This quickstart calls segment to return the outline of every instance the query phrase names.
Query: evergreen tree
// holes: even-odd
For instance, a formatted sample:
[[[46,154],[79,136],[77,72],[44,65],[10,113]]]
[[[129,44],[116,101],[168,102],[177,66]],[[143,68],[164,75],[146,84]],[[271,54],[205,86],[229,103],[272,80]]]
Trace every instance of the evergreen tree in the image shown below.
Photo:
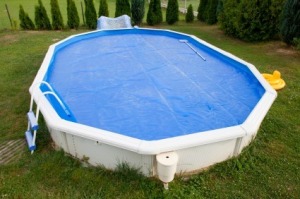
[[[38,4],[40,5],[35,6],[35,22],[38,29],[43,30],[51,30],[51,26],[50,21],[47,14],[45,7],[43,5],[41,0],[38,0]]]
[[[194,14],[192,5],[191,3],[188,7],[186,16],[185,17],[186,22],[189,23],[194,21]]]
[[[63,24],[63,20],[59,7],[57,0],[51,0],[50,4],[51,6],[52,22],[52,28],[55,30],[59,30],[63,29],[64,25]]]
[[[154,17],[155,18],[153,10],[153,4],[154,0],[150,0],[149,6],[147,14],[147,20],[146,18],[147,24],[152,26],[155,25],[155,21]]]
[[[218,0],[217,11],[217,19],[221,14],[222,16],[223,10],[224,9],[223,2],[224,0]]]
[[[132,20],[135,25],[140,25],[142,22],[143,16],[144,18],[145,8],[145,0],[131,0],[131,8]]]
[[[198,5],[198,10],[197,10],[198,12],[197,19],[204,22],[205,20],[206,22],[206,11],[208,3],[208,0],[200,0],[199,7]]]
[[[159,0],[150,0],[149,9],[148,8],[147,19],[147,24],[149,25],[153,25],[160,24],[162,21],[162,16],[161,5],[161,1]]]
[[[99,15],[98,15],[99,17],[104,16],[108,17],[109,15],[108,5],[106,0],[100,0],[99,11]]]
[[[116,4],[115,17],[118,17],[125,14],[129,16],[131,16],[131,12],[130,7],[129,0],[116,0]]]
[[[207,12],[206,21],[208,24],[215,24],[217,21],[217,12],[218,0],[210,0],[206,7],[207,8]]]
[[[67,23],[69,28],[72,29],[78,29],[80,21],[79,22],[79,17],[77,9],[74,1],[72,0],[67,0],[67,16],[68,20]]]
[[[97,21],[97,15],[93,1],[94,0],[84,0],[85,4],[85,11],[86,23],[89,29],[96,29]]]
[[[179,19],[179,15],[178,8],[179,10],[178,1],[176,0],[168,0],[168,2],[166,12],[166,19],[167,23],[171,25],[178,21]]]
[[[300,1],[298,0],[287,0],[284,6],[282,13],[281,24],[280,31],[283,41],[289,45],[291,45],[292,44],[294,39],[300,38]]]
[[[28,15],[24,10],[22,5],[20,5],[19,11],[20,27],[25,30],[33,30],[35,27],[33,22]]]

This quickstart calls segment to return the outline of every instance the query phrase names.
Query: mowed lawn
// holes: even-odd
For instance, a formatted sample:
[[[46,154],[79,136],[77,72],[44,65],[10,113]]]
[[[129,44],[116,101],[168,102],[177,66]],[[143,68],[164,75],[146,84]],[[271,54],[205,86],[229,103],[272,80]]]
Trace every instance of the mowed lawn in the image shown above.
[[[28,13],[31,19],[34,21],[34,16],[35,6],[38,5],[38,0],[0,0],[0,30],[3,29],[9,29],[11,28],[10,21],[8,17],[6,9],[5,4],[7,4],[11,17],[12,21],[16,21],[18,28],[19,26],[19,6],[22,5],[26,13]],[[58,0],[58,1],[65,25],[66,25],[67,19],[67,0]],[[81,4],[84,12],[84,0],[74,0],[74,1],[76,5],[80,20],[80,23],[82,26],[83,22],[82,11]],[[43,4],[46,8],[49,19],[51,20],[51,11],[50,0],[42,0]],[[115,0],[107,0],[108,5],[110,10],[114,11],[110,13],[110,17],[114,17],[115,5]],[[95,8],[98,14],[100,0],[94,0]]]
[[[59,151],[53,149],[51,139],[42,118],[40,120],[41,127],[38,133],[37,142],[38,150],[31,156],[27,148],[23,147],[21,157],[12,163],[0,166],[0,198],[135,198],[210,198],[299,198],[300,194],[300,98],[300,52],[288,47],[280,41],[249,43],[228,37],[216,26],[209,26],[199,22],[188,24],[180,22],[175,25],[169,26],[164,24],[156,27],[170,29],[194,35],[255,65],[261,73],[272,73],[275,69],[280,71],[287,85],[284,89],[278,92],[278,97],[263,122],[256,138],[238,157],[216,165],[201,173],[190,176],[177,176],[170,186],[170,191],[165,191],[160,181],[155,178],[147,178],[142,176],[134,169],[121,164],[117,171],[113,172],[100,167],[85,167],[78,161]],[[18,14],[19,4],[22,3],[26,12],[34,19],[34,7],[38,0],[0,0],[0,147],[11,140],[24,139],[24,133],[27,127],[26,114],[29,107],[30,96],[28,90],[37,72],[50,45],[70,35],[86,31],[82,29],[77,31],[10,31],[10,24],[6,14],[4,3],[8,4],[13,19],[18,21]],[[59,0],[60,7],[66,24],[66,0]],[[81,8],[80,4],[82,0],[75,0],[82,24]],[[47,9],[50,18],[50,0],[42,0]],[[110,5],[110,10],[114,10],[115,0],[107,0]],[[97,11],[100,1],[96,0],[95,5]],[[109,15],[114,17],[114,12]]]

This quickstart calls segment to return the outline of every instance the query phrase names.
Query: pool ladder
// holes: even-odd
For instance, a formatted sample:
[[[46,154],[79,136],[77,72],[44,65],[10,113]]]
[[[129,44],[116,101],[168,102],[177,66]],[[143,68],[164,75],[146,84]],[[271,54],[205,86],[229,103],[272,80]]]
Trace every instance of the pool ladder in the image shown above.
[[[33,112],[33,101],[34,103],[33,97],[33,93],[31,96],[30,104],[30,108],[27,114],[28,124],[27,131],[25,132],[25,136],[28,146],[28,147],[31,152],[32,155],[35,149],[36,151],[36,142],[35,144],[36,139],[36,135],[37,131],[39,128],[38,122],[39,114],[39,105],[37,101],[36,113]],[[49,94],[54,96],[67,115],[70,116],[70,112],[68,111],[66,107],[54,91],[50,84],[44,81],[42,81],[34,86],[33,88],[42,84],[44,84],[48,87],[49,91],[42,92],[43,95],[45,95]]]

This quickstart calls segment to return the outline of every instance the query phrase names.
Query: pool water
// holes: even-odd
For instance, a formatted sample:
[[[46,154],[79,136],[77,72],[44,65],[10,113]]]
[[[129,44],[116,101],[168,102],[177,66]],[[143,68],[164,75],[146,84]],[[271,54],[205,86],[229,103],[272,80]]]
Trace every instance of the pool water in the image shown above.
[[[130,29],[132,30],[102,31],[92,36],[88,34],[78,41],[76,37],[56,47],[49,69],[44,79],[52,86],[72,114],[71,117],[64,115],[63,111],[59,110],[56,100],[48,98],[63,119],[143,140],[157,140],[222,128],[239,125],[244,122],[265,92],[264,88],[247,67],[183,35],[161,32],[142,29]],[[187,39],[187,43],[180,42]]]

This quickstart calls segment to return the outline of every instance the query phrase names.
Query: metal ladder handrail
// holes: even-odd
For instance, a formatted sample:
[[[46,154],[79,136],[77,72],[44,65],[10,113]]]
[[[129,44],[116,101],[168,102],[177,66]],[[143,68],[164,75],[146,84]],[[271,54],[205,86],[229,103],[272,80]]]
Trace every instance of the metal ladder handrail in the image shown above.
[[[40,84],[45,84],[48,88],[51,91],[48,91],[42,92],[42,95],[46,95],[50,94],[50,95],[54,96],[59,103],[61,107],[62,107],[66,114],[66,115],[70,116],[71,115],[67,108],[62,101],[54,91],[54,90],[51,85],[47,82],[46,81],[42,81],[38,83],[37,82],[34,86],[33,84],[33,89],[37,88],[35,87],[42,85]],[[39,105],[39,99],[36,104],[37,105],[36,110],[36,114],[35,119],[36,117],[36,122],[38,123],[39,114],[40,110]],[[32,111],[33,107],[33,94],[32,92],[30,103],[30,110],[28,111],[34,112]],[[35,144],[36,138],[36,134],[37,130],[34,130],[33,135],[32,142],[34,146]],[[27,131],[31,130],[30,129],[30,121],[28,121],[28,126]],[[31,154],[33,154],[34,150],[33,151],[32,149]]]

